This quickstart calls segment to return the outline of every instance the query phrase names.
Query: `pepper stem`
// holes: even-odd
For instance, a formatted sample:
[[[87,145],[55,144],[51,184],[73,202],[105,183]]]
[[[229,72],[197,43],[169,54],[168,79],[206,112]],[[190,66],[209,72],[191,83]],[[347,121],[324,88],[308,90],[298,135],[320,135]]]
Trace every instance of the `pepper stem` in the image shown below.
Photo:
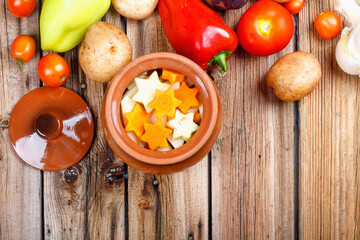
[[[228,66],[226,60],[232,53],[231,51],[221,51],[212,58],[208,64],[209,67],[212,68],[218,65],[221,69],[220,71],[220,75],[222,76],[226,75],[228,68]]]
[[[19,69],[22,71],[23,70],[23,66],[24,60],[20,58],[16,58],[17,61],[19,65]]]

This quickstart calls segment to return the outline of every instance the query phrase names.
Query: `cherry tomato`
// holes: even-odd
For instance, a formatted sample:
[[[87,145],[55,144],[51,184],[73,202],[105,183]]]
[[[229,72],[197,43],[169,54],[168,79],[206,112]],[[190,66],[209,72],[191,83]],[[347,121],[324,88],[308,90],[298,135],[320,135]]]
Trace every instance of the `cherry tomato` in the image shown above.
[[[27,35],[19,35],[13,42],[11,48],[11,53],[13,58],[18,61],[20,70],[22,70],[22,67],[24,62],[28,62],[33,58],[36,48],[36,44],[33,38]]]
[[[38,73],[40,78],[47,86],[54,87],[59,87],[64,84],[69,75],[70,71],[69,67],[65,59],[60,56],[56,54],[48,54],[41,58],[38,64]]]
[[[237,26],[237,32],[240,43],[245,50],[250,53],[257,56],[267,56],[279,52],[287,46],[291,40],[294,33],[294,23],[291,15],[282,5],[270,0],[260,0],[251,6],[241,17]]]
[[[303,9],[305,2],[305,0],[290,0],[289,2],[285,3],[284,7],[293,15],[298,13]]]
[[[316,17],[315,22],[315,28],[317,32],[323,39],[328,40],[326,39],[331,39],[337,36],[341,30],[341,21],[338,15],[331,11],[326,11],[322,13],[321,13]]]
[[[26,17],[30,15],[33,11],[35,9],[36,1],[37,0],[7,0],[7,5],[9,9],[12,14],[18,17]]]

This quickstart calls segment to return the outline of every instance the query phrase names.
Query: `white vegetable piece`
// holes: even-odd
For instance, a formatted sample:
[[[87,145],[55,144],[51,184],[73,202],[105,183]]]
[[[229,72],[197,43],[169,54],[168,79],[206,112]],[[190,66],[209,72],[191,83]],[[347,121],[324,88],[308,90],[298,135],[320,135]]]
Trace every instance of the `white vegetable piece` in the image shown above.
[[[202,119],[203,117],[203,105],[204,104],[200,103],[199,110],[199,112],[201,116]]]
[[[180,138],[176,139],[172,136],[174,135],[172,134],[168,136],[167,139],[174,148],[176,149],[184,145],[185,141],[183,138]]]
[[[122,119],[124,123],[125,124],[126,124],[126,120],[124,116],[124,114],[132,111],[136,103],[136,102],[132,100],[132,99],[127,96],[125,97],[121,100],[121,110],[122,112],[121,117],[124,119]]]
[[[156,151],[160,151],[163,152],[173,150],[171,146],[170,146],[166,148],[162,148],[158,147],[156,150]]]
[[[180,87],[180,82],[176,82],[172,84],[171,84],[170,88],[171,88],[175,90],[179,89]]]
[[[134,132],[127,132],[128,136],[136,143],[140,145],[141,147],[145,147],[145,143],[141,141],[140,140],[136,135]]]
[[[156,111],[153,111],[151,115],[149,120],[151,124],[154,124],[158,119],[156,115]],[[161,118],[163,126],[166,126],[167,120],[167,116],[165,116],[161,117]]]
[[[342,30],[341,38],[337,45],[336,50],[336,59],[339,65],[343,71],[349,74],[354,75],[360,75],[360,12],[360,5],[354,0],[337,0],[337,10],[347,19],[351,26],[344,27],[343,32]]]
[[[187,113],[194,113],[194,114],[199,111],[199,108],[197,107],[193,108],[190,108]]]
[[[131,98],[137,93],[138,89],[136,86],[126,91],[123,95],[122,99],[125,99],[123,98],[127,97]]]
[[[155,99],[155,96],[156,90],[161,90],[159,91],[165,92],[170,88],[170,84],[160,82],[158,75],[156,71],[154,71],[149,78],[149,79],[146,80],[138,78],[135,79],[136,85],[138,89],[137,93],[132,97],[133,100],[137,102],[142,103],[144,106],[146,111],[149,113],[153,110],[148,104]]]
[[[131,112],[133,109],[136,103],[136,102],[131,99],[131,98],[127,96],[121,100],[121,106],[122,112],[123,114],[129,112]]]
[[[194,113],[184,114],[183,114],[178,110],[176,110],[176,114],[175,118],[169,121],[167,125],[173,129],[174,129],[173,137],[176,139],[180,137],[181,137],[186,141],[188,142],[191,138],[193,132],[197,131],[199,127],[196,123],[193,122]]]
[[[136,87],[136,85],[135,80],[133,80],[128,84],[127,89],[131,90],[132,88]]]
[[[148,78],[147,73],[149,72],[145,72],[141,73],[138,77],[140,78],[147,79]]]

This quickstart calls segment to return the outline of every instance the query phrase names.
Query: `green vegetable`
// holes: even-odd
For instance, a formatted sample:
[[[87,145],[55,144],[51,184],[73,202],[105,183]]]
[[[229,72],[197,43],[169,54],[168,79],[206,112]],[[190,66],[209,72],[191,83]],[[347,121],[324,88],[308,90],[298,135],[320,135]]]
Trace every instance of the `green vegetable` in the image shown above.
[[[80,43],[84,37],[89,26],[102,18],[109,8],[112,0],[45,0],[42,9],[40,19],[41,48],[44,50],[51,50],[59,52],[65,52],[70,50]]]

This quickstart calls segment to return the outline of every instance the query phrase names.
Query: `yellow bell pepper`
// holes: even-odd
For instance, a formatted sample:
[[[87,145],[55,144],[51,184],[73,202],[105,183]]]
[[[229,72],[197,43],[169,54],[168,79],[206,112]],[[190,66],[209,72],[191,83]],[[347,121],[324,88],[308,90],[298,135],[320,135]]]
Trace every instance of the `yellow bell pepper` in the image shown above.
[[[83,39],[89,26],[102,18],[109,8],[112,0],[45,0],[42,9],[40,17],[40,25],[41,47],[44,50],[50,50],[60,52],[65,52],[70,50],[80,43]]]

